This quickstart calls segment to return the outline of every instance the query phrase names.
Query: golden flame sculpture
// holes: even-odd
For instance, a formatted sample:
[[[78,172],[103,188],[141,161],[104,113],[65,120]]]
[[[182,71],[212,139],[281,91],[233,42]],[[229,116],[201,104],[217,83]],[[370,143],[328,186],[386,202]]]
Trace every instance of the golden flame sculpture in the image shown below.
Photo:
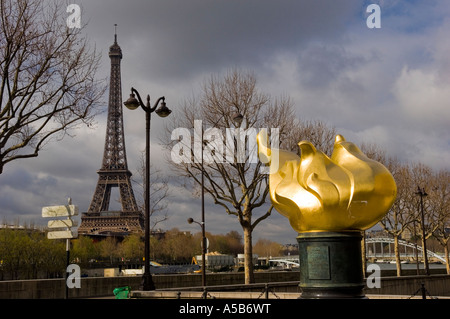
[[[302,141],[298,144],[301,151],[300,157],[293,152],[267,148],[267,131],[262,131],[257,135],[258,151],[261,161],[270,165],[269,188],[272,203],[277,211],[289,219],[291,225],[297,232],[328,231],[361,231],[369,228],[376,224],[390,209],[396,197],[397,190],[394,178],[385,166],[380,163],[370,159],[353,143],[345,141],[344,136],[336,135],[334,149],[331,158],[318,150],[308,141]]]

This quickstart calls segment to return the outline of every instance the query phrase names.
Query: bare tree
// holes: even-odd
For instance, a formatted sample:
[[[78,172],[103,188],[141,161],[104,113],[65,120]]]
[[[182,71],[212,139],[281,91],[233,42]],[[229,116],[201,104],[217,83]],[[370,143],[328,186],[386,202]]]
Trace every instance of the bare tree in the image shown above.
[[[60,140],[80,124],[91,125],[99,102],[105,90],[104,82],[94,79],[99,65],[100,56],[96,51],[89,48],[88,42],[83,35],[84,25],[79,28],[69,28],[66,24],[67,15],[65,11],[66,7],[62,1],[18,0],[0,0],[0,163],[0,175],[6,164],[16,159],[36,157],[45,144],[52,139]]]
[[[376,161],[381,163],[390,169],[395,170],[399,168],[400,162],[396,159],[387,157],[386,152],[384,149],[377,144],[376,143],[372,143],[362,142],[360,146],[361,151],[369,158]]]
[[[301,121],[296,119],[291,99],[286,96],[274,98],[258,90],[255,76],[250,72],[231,70],[223,78],[214,76],[205,81],[200,96],[186,100],[182,110],[173,116],[167,130],[167,139],[164,143],[171,151],[170,161],[178,174],[194,182],[194,186],[201,187],[204,177],[204,191],[211,196],[216,204],[222,207],[227,214],[235,216],[243,230],[245,263],[245,283],[253,283],[252,242],[252,233],[256,226],[271,215],[273,208],[268,197],[268,172],[264,170],[264,164],[257,159],[256,135],[261,128],[267,128],[273,142],[278,139],[278,144],[272,147],[298,151],[297,143],[303,139],[313,140],[320,148],[333,144],[335,132],[320,121]]]
[[[282,255],[284,247],[280,244],[276,242],[266,239],[259,239],[254,246],[254,251],[260,256],[270,257],[274,256],[278,256]]]
[[[409,231],[417,235],[421,232],[421,218],[418,207],[419,202],[416,193],[417,185],[429,184],[431,176],[431,169],[420,163],[412,164],[400,162],[398,159],[386,156],[386,151],[376,144],[370,143],[362,143],[361,149],[368,157],[384,164],[393,175],[397,186],[397,196],[395,201],[390,210],[380,222],[380,224],[387,233],[393,237],[394,241],[394,251],[396,262],[397,277],[402,275],[399,241],[405,232]],[[425,239],[422,238],[422,246],[424,246],[424,240],[431,236],[437,224],[434,220],[431,215],[428,222]]]
[[[293,127],[288,130],[286,139],[281,141],[284,148],[293,152],[297,152],[300,157],[300,150],[297,144],[302,140],[307,140],[313,144],[317,148],[329,156],[331,156],[333,150],[335,138],[337,133],[335,128],[320,120],[306,120],[294,119]]]
[[[437,227],[434,231],[433,235],[444,248],[447,274],[450,274],[450,266],[449,249],[448,245],[450,238],[450,187],[450,172],[447,170],[442,170],[434,174],[431,185],[430,200],[431,209],[436,220]]]
[[[380,222],[380,223],[384,230],[394,238],[394,251],[396,260],[397,276],[402,276],[399,246],[399,240],[404,232],[411,227],[412,223],[414,223],[416,214],[412,209],[411,202],[413,194],[411,186],[412,182],[411,169],[410,165],[404,164],[397,160],[390,160],[390,162],[386,165],[394,177],[397,187],[397,196],[395,201],[389,212],[386,215]]]
[[[448,188],[445,184],[445,171],[435,175],[431,168],[421,163],[405,164],[393,159],[388,159],[385,164],[394,176],[397,186],[397,197],[391,209],[385,217],[380,222],[384,230],[394,238],[394,245],[397,268],[397,276],[401,276],[400,255],[398,241],[407,229],[416,237],[420,237],[425,258],[425,241],[433,235],[438,238],[442,245],[446,245],[448,239],[445,238],[445,222],[448,221]],[[420,201],[421,199],[417,193],[417,187],[426,189],[427,196],[423,197],[424,210],[423,221]]]
[[[212,197],[215,203],[224,209],[226,213],[236,217],[243,230],[245,262],[245,284],[254,282],[252,258],[252,232],[259,223],[270,216],[273,208],[269,205],[265,205],[269,190],[267,186],[268,175],[260,173],[262,162],[252,160],[252,154],[256,154],[256,136],[258,128],[279,128],[280,140],[293,125],[292,102],[287,98],[272,99],[269,95],[259,92],[254,74],[235,70],[229,72],[222,78],[212,76],[204,84],[202,93],[198,99],[187,100],[182,110],[173,116],[171,124],[167,128],[167,138],[173,138],[165,143],[171,151],[171,155],[179,156],[180,160],[171,156],[171,161],[178,174],[189,178],[198,186],[202,186],[202,171],[204,180],[204,191]],[[230,131],[237,132],[234,138],[230,138]],[[242,121],[236,122],[235,117],[240,114]],[[242,153],[241,145],[248,146]],[[247,134],[254,128],[253,134]],[[179,133],[184,133],[181,140]],[[204,156],[203,165],[200,157]],[[227,135],[226,144],[223,141]]]
[[[424,267],[427,273],[429,272],[428,259],[426,245],[426,240],[431,237],[439,226],[439,220],[436,216],[435,212],[433,209],[433,196],[431,195],[434,190],[433,187],[433,172],[431,168],[421,163],[414,163],[411,168],[412,179],[411,192],[413,196],[410,202],[412,204],[411,211],[414,216],[416,225],[420,227],[420,232],[417,233],[421,238],[424,261]],[[418,188],[425,190],[426,196],[419,195]]]

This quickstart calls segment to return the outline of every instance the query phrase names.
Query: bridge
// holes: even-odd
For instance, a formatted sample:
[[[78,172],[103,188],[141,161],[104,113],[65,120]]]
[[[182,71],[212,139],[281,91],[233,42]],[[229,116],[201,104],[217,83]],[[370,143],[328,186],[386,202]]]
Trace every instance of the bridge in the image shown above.
[[[390,259],[395,260],[394,238],[383,238],[366,238],[365,242],[366,248],[366,258],[385,259]],[[408,259],[423,258],[423,249],[421,245],[417,245],[403,240],[398,241],[400,252],[400,259],[406,260]],[[290,256],[277,257],[265,258],[258,258],[263,259],[271,265],[281,265],[286,268],[299,267],[299,255],[294,255]],[[428,258],[432,258],[446,264],[445,258],[443,256],[429,250],[427,250],[427,254]]]
[[[366,248],[366,258],[395,258],[394,247],[394,238],[368,238],[365,240]],[[400,258],[414,258],[418,257],[423,258],[423,249],[421,245],[417,245],[403,240],[398,240],[399,247],[400,253]],[[434,258],[446,264],[445,258],[438,254],[427,249],[427,254],[428,258]]]
[[[394,247],[394,238],[366,238],[366,258],[395,258]],[[423,258],[423,249],[421,245],[417,245],[400,239],[398,241],[400,253],[400,258],[414,258],[419,257]],[[428,258],[434,258],[444,263],[445,263],[445,258],[442,256],[428,249],[427,250],[427,254]],[[377,244],[378,244],[379,248],[377,251]]]
[[[298,256],[286,257],[277,257],[270,259],[269,258],[269,263],[272,264],[280,264],[284,266],[284,268],[296,268],[300,266],[299,263],[299,256],[297,255]]]

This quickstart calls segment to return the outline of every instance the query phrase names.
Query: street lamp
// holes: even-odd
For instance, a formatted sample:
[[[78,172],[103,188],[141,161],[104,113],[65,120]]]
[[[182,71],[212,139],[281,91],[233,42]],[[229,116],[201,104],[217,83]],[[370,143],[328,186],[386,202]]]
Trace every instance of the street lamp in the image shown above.
[[[133,110],[137,109],[140,106],[146,113],[146,157],[145,180],[145,199],[144,197],[145,205],[145,251],[144,272],[142,280],[141,289],[145,291],[154,290],[155,288],[150,271],[150,131],[151,113],[155,111],[158,116],[163,117],[167,117],[171,112],[171,110],[167,108],[165,101],[165,97],[160,97],[156,102],[152,108],[150,105],[150,95],[147,96],[147,105],[144,105],[138,92],[132,87],[130,97],[124,104],[128,109]],[[162,100],[161,106],[157,109],[156,108]],[[138,96],[136,100],[135,94]]]
[[[429,268],[427,255],[427,251],[425,233],[424,211],[423,202],[423,197],[425,197],[429,195],[426,193],[424,188],[421,189],[418,185],[418,190],[415,194],[420,196],[421,217],[422,233],[423,245],[424,263],[426,275],[429,275]]]
[[[199,224],[202,230],[202,286],[205,287],[206,285],[206,238],[205,225],[204,220],[200,223],[196,221],[192,218],[188,218],[187,221],[190,224],[194,223]]]

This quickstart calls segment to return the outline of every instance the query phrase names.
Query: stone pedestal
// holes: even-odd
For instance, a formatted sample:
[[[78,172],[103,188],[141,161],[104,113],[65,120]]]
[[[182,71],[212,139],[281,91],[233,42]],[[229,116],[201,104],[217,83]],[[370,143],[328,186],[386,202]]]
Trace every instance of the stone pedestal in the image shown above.
[[[310,232],[300,233],[297,239],[299,245],[300,267],[300,286],[302,290],[301,299],[349,298],[366,298],[363,292],[364,284],[362,264],[361,245],[362,235],[360,231],[349,232]]]

